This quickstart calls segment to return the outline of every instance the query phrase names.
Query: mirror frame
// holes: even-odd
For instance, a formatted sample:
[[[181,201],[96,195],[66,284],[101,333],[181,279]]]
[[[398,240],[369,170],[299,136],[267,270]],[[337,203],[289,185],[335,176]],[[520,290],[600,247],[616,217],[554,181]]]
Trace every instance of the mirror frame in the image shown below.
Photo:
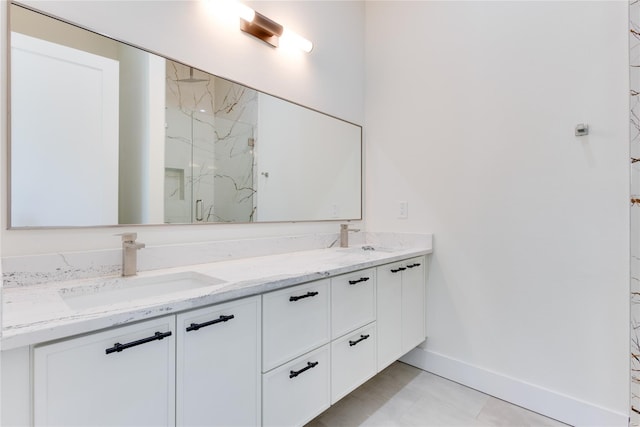
[[[319,110],[259,89],[234,80],[190,65],[163,54],[114,37],[30,6],[26,5],[14,0],[6,1],[7,25],[6,60],[6,94],[7,122],[6,173],[6,230],[86,229],[134,227],[199,226],[232,225],[298,223],[338,222],[362,221],[364,217],[364,130],[363,126]],[[213,222],[169,223],[123,224],[92,225],[38,226],[12,226],[11,215],[12,188],[11,183],[12,169],[11,154],[12,140],[11,117],[11,86],[12,82],[11,75],[11,28],[12,16],[11,9],[14,5],[58,21],[143,51],[228,81],[233,83],[323,115],[360,128],[360,200],[359,207],[361,216],[352,218],[269,221],[241,222]]]

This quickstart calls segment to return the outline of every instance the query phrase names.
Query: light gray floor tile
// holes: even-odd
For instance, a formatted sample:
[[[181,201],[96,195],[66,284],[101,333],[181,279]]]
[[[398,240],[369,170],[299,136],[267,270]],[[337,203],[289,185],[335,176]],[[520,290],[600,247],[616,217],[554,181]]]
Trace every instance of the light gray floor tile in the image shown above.
[[[548,418],[536,413],[501,400],[491,397],[479,415],[478,419],[489,423],[493,426],[517,427],[535,427],[539,426],[552,427],[566,427],[567,425],[558,421]]]
[[[489,399],[489,396],[476,390],[461,385],[430,373],[424,372],[417,378],[422,379],[424,386],[421,391],[423,396],[421,400],[422,404],[443,408],[450,409],[452,413],[458,413],[470,418],[475,418],[481,411]]]
[[[400,362],[395,362],[310,422],[306,427],[353,427],[357,426],[380,427],[401,427],[408,426],[431,427],[520,426],[525,427],[536,426],[559,427],[566,425],[453,382]]]
[[[328,410],[324,412],[309,423],[307,427],[344,427],[361,425],[368,417],[368,410],[361,402],[350,395],[349,394],[335,404]]]
[[[444,403],[440,400],[433,399],[430,395],[420,400],[405,413],[399,421],[399,426],[415,426],[424,427],[428,426],[449,427],[462,427],[485,426],[489,424],[483,424],[473,416],[464,411],[460,411],[456,406],[461,406]]]

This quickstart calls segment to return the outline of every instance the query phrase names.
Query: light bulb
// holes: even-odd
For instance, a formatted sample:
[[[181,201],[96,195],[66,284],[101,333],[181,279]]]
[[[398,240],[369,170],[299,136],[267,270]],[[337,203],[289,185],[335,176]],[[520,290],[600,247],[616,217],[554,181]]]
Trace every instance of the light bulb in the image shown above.
[[[236,4],[236,12],[239,17],[244,20],[248,22],[252,22],[255,16],[255,11],[251,8],[239,2],[235,2]]]
[[[313,48],[313,43],[307,39],[290,30],[284,27],[282,34],[279,38],[279,46],[283,47],[287,46],[295,47],[307,53],[311,52]]]
[[[248,22],[252,22],[255,16],[255,11],[237,0],[208,0],[206,4],[211,12],[216,15],[225,19],[237,19],[238,17]]]

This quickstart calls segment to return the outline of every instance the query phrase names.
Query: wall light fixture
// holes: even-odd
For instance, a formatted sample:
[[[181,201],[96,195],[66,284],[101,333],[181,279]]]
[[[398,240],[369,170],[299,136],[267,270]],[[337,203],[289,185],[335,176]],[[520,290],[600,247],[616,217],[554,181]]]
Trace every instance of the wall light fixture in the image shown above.
[[[313,48],[313,43],[305,38],[290,30],[284,27],[280,24],[257,12],[245,5],[237,2],[237,9],[240,20],[240,29],[245,32],[265,42],[274,47],[287,46],[294,46],[303,51],[309,53]]]

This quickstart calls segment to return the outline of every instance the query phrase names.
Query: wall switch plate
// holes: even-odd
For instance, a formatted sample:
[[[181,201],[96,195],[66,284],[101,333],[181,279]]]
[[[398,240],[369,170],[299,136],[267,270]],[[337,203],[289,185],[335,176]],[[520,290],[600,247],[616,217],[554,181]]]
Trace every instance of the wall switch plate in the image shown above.
[[[399,203],[398,218],[401,219],[407,219],[408,217],[408,202],[406,201],[400,201]]]

